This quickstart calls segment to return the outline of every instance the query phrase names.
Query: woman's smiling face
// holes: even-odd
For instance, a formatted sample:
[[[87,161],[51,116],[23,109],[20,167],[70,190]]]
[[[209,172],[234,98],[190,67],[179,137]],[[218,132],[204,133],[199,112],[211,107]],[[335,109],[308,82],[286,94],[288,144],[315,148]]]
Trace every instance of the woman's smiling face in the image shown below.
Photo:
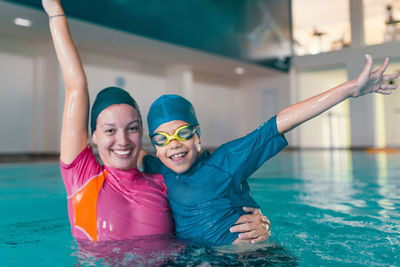
[[[97,147],[99,155],[104,164],[111,167],[123,170],[128,170],[137,167],[137,161],[142,145],[142,133],[141,120],[137,111],[132,106],[125,104],[115,104],[103,110],[98,116],[96,124],[96,128],[92,136],[92,141]]]

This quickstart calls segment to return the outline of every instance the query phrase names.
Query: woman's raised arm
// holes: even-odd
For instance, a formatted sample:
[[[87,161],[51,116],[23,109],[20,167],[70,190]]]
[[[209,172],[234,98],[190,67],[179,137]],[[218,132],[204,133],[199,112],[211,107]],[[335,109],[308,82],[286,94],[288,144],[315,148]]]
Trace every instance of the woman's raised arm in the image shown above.
[[[71,163],[76,157],[88,144],[88,127],[89,99],[86,76],[77,50],[72,40],[65,15],[63,9],[59,0],[42,0],[42,4],[49,18],[49,24],[52,37],[58,60],[61,67],[65,85],[65,95],[64,110],[62,122],[60,158],[63,162],[67,164]]]

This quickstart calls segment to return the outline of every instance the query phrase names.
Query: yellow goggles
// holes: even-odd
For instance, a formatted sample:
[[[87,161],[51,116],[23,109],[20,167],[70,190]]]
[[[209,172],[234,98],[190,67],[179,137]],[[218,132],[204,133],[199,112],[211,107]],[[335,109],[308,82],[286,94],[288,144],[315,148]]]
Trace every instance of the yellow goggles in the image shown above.
[[[181,141],[185,141],[191,139],[198,128],[198,126],[193,127],[189,125],[185,125],[176,129],[173,135],[172,136],[167,133],[163,132],[157,132],[150,136],[151,139],[154,144],[161,147],[168,145],[170,141],[175,140]]]

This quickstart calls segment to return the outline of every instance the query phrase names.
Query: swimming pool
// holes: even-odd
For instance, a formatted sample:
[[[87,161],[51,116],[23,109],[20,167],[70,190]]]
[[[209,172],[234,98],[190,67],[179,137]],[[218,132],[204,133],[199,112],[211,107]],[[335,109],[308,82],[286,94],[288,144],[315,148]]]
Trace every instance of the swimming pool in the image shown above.
[[[181,244],[167,239],[162,241],[167,245],[164,251],[144,251],[140,244],[148,244],[152,247],[159,239],[114,242],[90,247],[75,242],[71,235],[67,215],[66,194],[59,172],[58,162],[0,165],[0,244],[1,266],[15,266],[38,265],[42,266],[101,265],[133,265],[138,262],[149,265],[160,263],[183,266],[204,264],[219,265],[235,265],[324,266],[395,266],[400,264],[400,154],[367,154],[362,151],[351,152],[347,151],[283,151],[252,175],[250,182],[254,197],[261,206],[263,213],[269,217],[272,225],[272,234],[267,244],[258,245],[245,252],[243,248],[228,246],[219,249],[187,247],[183,253],[178,253]]]

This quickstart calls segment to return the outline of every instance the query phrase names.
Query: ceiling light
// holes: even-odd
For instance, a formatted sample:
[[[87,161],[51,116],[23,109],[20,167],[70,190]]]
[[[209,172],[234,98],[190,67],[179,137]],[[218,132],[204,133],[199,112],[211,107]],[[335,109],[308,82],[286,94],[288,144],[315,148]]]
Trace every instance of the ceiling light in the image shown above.
[[[30,20],[21,18],[15,18],[14,23],[19,26],[25,27],[29,27],[33,24],[32,23]]]
[[[244,68],[240,67],[236,67],[235,69],[235,73],[239,75],[241,75],[245,73],[245,72]]]

